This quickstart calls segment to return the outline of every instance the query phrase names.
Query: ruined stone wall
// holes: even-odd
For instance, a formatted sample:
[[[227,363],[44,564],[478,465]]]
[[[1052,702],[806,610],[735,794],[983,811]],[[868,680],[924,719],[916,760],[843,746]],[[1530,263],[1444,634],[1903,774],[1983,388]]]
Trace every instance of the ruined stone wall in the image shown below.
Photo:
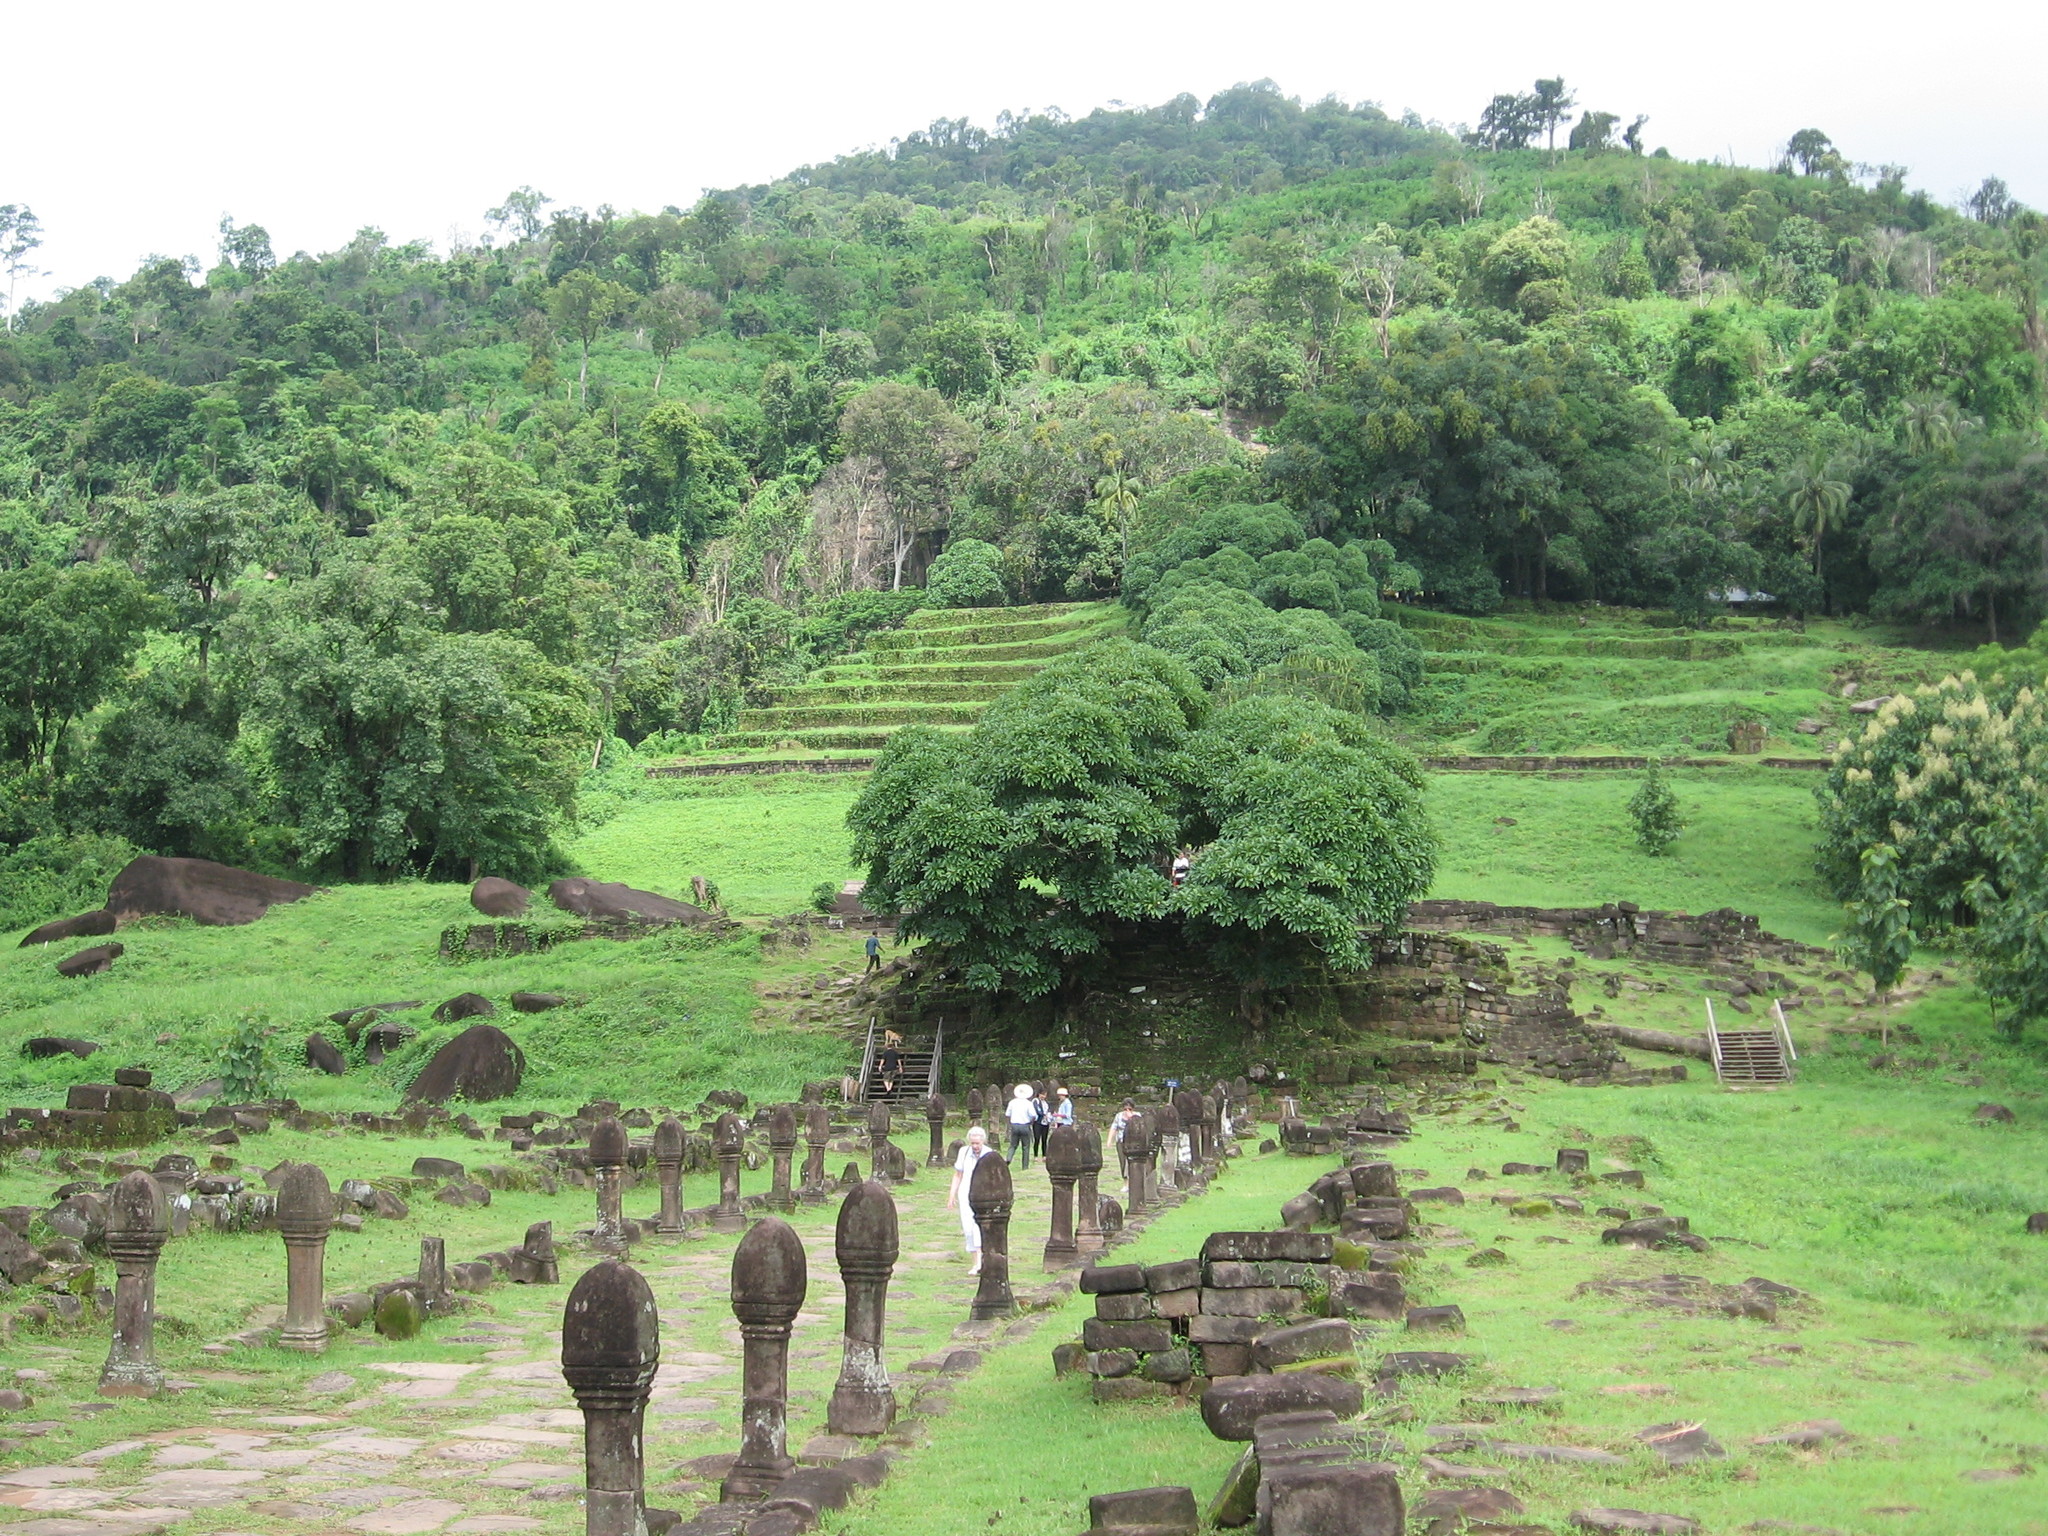
[[[1751,964],[1762,959],[1794,960],[1821,952],[1762,930],[1756,917],[1725,908],[1697,915],[1664,911],[1647,911],[1623,901],[1594,907],[1547,908],[1499,905],[1482,901],[1430,900],[1411,904],[1408,917],[1410,927],[1431,932],[1480,933],[1520,938],[1536,936],[1560,938],[1596,960],[1628,953],[1644,960],[1707,968],[1718,962]]]

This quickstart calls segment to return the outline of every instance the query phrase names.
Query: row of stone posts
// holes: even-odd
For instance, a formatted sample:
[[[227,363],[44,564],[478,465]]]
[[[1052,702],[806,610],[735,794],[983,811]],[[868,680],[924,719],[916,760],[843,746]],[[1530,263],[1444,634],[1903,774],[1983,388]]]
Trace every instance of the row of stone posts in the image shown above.
[[[660,1355],[658,1308],[645,1278],[618,1257],[607,1257],[583,1275],[567,1299],[562,1336],[562,1370],[585,1422],[586,1536],[645,1536],[644,1416]],[[772,1215],[752,1226],[735,1250],[729,1299],[743,1336],[741,1448],[720,1489],[725,1502],[751,1502],[772,1494],[795,1467],[787,1444],[789,1347],[793,1323],[808,1293],[807,1261],[802,1242],[786,1221]],[[895,1421],[897,1402],[882,1357],[888,1287],[899,1251],[897,1210],[889,1189],[871,1179],[848,1191],[835,1228],[835,1255],[845,1288],[842,1369],[828,1405],[828,1428],[832,1433],[870,1437],[884,1434]]]

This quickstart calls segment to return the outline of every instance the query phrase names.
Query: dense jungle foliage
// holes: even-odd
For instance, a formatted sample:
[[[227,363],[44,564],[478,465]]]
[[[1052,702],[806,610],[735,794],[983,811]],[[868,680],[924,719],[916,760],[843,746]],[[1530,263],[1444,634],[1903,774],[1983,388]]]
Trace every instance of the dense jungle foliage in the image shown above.
[[[343,250],[279,257],[261,226],[224,218],[212,263],[171,255],[14,312],[0,341],[0,809],[0,893],[127,845],[347,876],[539,872],[605,741],[680,745],[922,603],[1025,602],[1118,595],[1219,703],[1281,692],[1359,714],[1397,711],[1420,676],[1420,651],[1380,611],[1387,596],[1478,614],[1523,598],[1656,605],[1697,620],[1732,590],[1769,593],[1790,613],[1864,613],[2012,641],[2042,612],[2048,481],[2041,431],[2043,222],[1991,180],[1959,211],[1909,190],[1901,167],[1862,168],[1809,128],[1771,170],[1682,162],[1551,80],[1493,100],[1470,135],[1329,100],[1305,107],[1266,82],[1152,108],[936,124],[895,144],[648,214],[570,207],[523,187],[486,215],[487,235],[442,253],[365,228]],[[0,251],[18,268],[34,257],[34,216],[9,206]]]

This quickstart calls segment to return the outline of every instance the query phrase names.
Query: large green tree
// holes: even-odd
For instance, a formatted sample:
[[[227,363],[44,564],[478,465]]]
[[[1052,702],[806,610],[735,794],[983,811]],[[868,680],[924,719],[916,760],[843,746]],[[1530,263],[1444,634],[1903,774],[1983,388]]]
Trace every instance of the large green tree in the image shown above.
[[[597,723],[581,680],[511,635],[441,634],[423,621],[425,592],[414,579],[361,559],[339,562],[309,582],[265,594],[236,618],[230,646],[245,725],[260,740],[274,815],[294,829],[300,857],[357,878],[424,870],[471,879],[477,871],[532,878],[546,871],[554,857],[551,839],[570,812],[579,769],[588,759]]]

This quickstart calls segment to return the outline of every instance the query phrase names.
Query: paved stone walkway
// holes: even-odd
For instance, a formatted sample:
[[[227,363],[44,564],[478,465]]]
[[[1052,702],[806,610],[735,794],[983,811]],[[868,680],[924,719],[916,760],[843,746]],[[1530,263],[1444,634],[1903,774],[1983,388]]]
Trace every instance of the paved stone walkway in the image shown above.
[[[274,1400],[293,1382],[291,1411],[212,1406],[186,1424],[104,1443],[60,1461],[0,1470],[0,1531],[9,1536],[211,1536],[215,1533],[369,1533],[378,1536],[580,1530],[582,1421],[559,1371],[561,1303],[591,1257],[563,1243],[560,1287],[493,1286],[471,1310],[398,1345],[362,1329],[339,1337],[310,1381],[300,1357],[240,1347],[208,1381]],[[631,1254],[661,1303],[662,1358],[648,1411],[648,1501],[686,1513],[717,1497],[717,1480],[739,1444],[740,1340],[727,1292],[735,1235],[704,1230],[681,1239],[642,1241]],[[903,1413],[887,1443],[906,1449],[924,1435],[915,1404],[944,1393],[980,1359],[967,1317],[976,1282],[967,1276],[957,1216],[943,1208],[950,1169],[922,1169],[897,1192],[902,1250],[890,1291],[886,1354]],[[824,1434],[824,1410],[839,1369],[843,1293],[831,1248],[838,1193],[822,1205],[801,1207],[792,1218],[808,1249],[809,1293],[792,1331],[789,1444],[800,1459],[831,1461],[875,1447]],[[7,1370],[38,1397],[33,1413],[0,1424],[0,1466],[21,1462],[43,1445],[90,1438],[90,1400],[101,1352],[70,1341],[31,1346],[39,1364]],[[1017,1289],[1038,1285],[1051,1198],[1041,1164],[1018,1174],[1011,1247]],[[558,1234],[587,1223],[586,1193],[565,1190]],[[648,1183],[628,1195],[628,1214],[644,1214],[654,1193]],[[165,1297],[166,1313],[190,1309]]]

